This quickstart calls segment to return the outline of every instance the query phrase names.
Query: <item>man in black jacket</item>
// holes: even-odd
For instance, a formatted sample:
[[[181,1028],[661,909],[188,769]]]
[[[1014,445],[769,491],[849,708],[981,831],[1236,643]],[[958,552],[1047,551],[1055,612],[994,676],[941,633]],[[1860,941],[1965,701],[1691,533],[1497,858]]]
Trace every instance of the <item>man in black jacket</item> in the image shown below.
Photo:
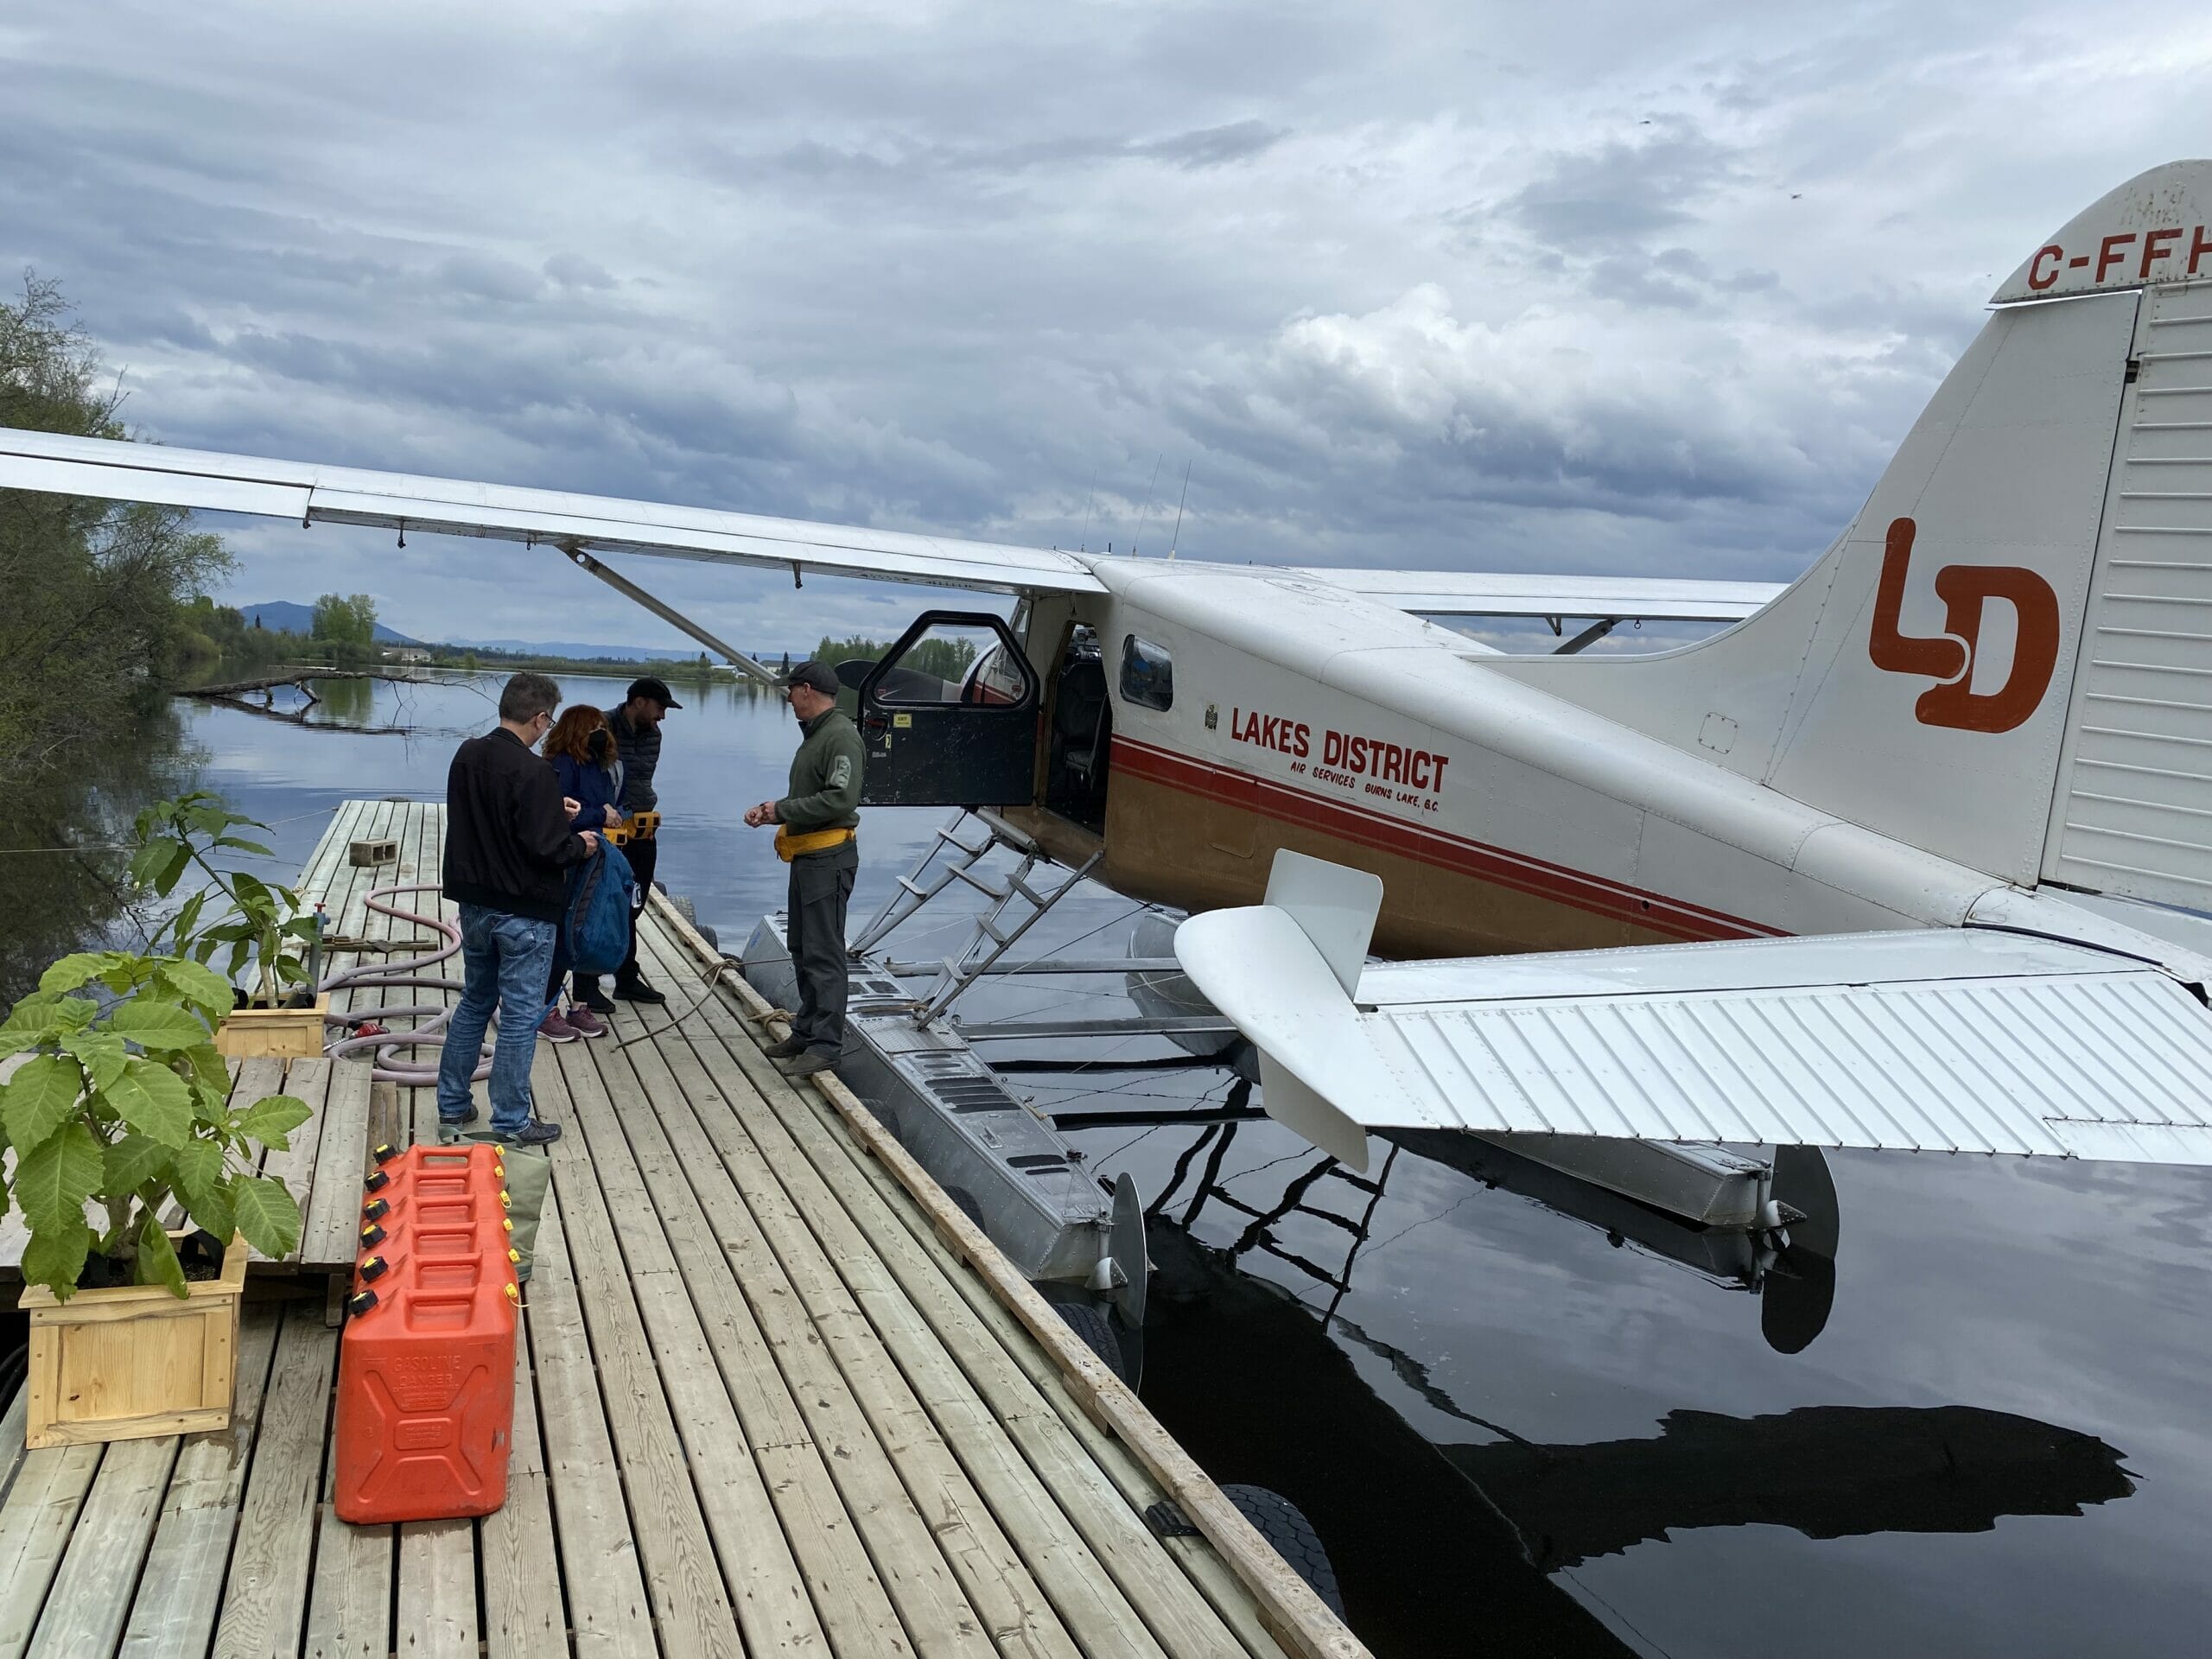
[[[524,671],[510,678],[501,694],[497,729],[461,743],[449,768],[443,871],[445,896],[459,906],[465,984],[445,1034],[436,1086],[440,1122],[456,1128],[476,1119],[470,1084],[495,1004],[499,1026],[488,1085],[494,1137],[524,1145],[542,1145],[559,1138],[561,1127],[535,1119],[529,1078],[566,893],[563,872],[597,850],[598,836],[569,830],[575,803],[563,800],[552,766],[531,750],[552,725],[560,689],[545,676]]]

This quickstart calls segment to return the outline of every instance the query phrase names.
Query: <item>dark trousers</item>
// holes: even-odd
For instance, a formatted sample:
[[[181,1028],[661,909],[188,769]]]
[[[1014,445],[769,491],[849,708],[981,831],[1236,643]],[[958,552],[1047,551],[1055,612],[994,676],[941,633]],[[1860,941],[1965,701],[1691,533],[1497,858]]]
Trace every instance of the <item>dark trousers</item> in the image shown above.
[[[652,892],[658,853],[657,839],[633,840],[620,849],[626,856],[637,883],[631,919],[631,937],[627,952],[616,976],[618,984],[632,981],[639,976],[637,934],[642,911]]]
[[[836,849],[798,857],[791,861],[787,914],[787,938],[798,985],[799,1004],[793,1024],[794,1034],[804,1039],[810,1052],[841,1054],[846,1036],[847,976],[846,927],[848,906],[858,865],[857,842],[849,841]]]

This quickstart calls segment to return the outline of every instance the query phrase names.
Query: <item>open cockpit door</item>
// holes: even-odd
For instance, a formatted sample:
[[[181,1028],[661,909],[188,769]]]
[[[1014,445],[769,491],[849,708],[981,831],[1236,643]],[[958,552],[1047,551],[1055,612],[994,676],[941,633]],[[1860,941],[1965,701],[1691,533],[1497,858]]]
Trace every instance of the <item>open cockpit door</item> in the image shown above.
[[[868,805],[1011,806],[1029,804],[1033,798],[1040,685],[1004,620],[986,613],[933,611],[924,613],[858,683],[859,721],[868,755],[861,800]]]

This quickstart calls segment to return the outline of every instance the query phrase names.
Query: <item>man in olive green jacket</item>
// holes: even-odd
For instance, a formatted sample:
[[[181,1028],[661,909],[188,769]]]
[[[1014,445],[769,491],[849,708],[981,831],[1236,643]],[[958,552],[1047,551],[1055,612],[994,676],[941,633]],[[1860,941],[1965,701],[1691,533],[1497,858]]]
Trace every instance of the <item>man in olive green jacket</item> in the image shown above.
[[[836,708],[837,679],[826,665],[809,661],[791,670],[782,683],[802,729],[802,741],[791,765],[786,798],[760,803],[744,815],[747,826],[777,825],[777,851],[790,865],[786,937],[799,988],[799,1003],[791,1036],[767,1050],[794,1078],[809,1076],[835,1065],[844,1046],[847,994],[845,934],[848,905],[859,861],[855,838],[865,753],[861,735],[850,719]]]

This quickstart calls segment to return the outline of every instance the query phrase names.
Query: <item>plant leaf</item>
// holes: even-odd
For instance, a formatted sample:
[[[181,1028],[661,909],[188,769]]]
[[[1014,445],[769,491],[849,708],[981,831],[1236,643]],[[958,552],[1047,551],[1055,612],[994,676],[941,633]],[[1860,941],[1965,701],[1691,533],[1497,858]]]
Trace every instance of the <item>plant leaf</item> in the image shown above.
[[[219,1141],[195,1137],[170,1150],[171,1161],[176,1172],[178,1188],[188,1197],[223,1184],[224,1149]]]
[[[60,1224],[35,1230],[27,1243],[22,1257],[21,1271],[26,1282],[41,1285],[65,1303],[75,1292],[92,1245],[92,1231],[79,1213],[73,1221],[65,1217]]]
[[[273,1178],[241,1174],[232,1187],[237,1229],[252,1247],[271,1260],[282,1260],[298,1246],[302,1225],[298,1205],[284,1183]]]
[[[207,1015],[211,1021],[232,1011],[234,1005],[233,988],[229,982],[200,963],[181,957],[162,958],[156,969],[156,977],[164,988]]]
[[[63,1035],[86,1030],[98,1017],[99,1008],[93,1001],[66,994],[54,1005],[53,1014],[56,1030]]]
[[[238,1228],[232,1190],[228,1183],[219,1183],[200,1193],[186,1196],[186,1212],[194,1224],[207,1231],[211,1236],[228,1243]]]
[[[137,1276],[138,1283],[163,1285],[180,1299],[189,1296],[182,1268],[172,1243],[161,1224],[159,1216],[149,1211],[139,1230]]]
[[[48,1042],[60,1033],[56,1014],[61,996],[36,991],[19,1001],[0,1027],[0,1058]]]
[[[24,1063],[0,1091],[0,1124],[4,1124],[10,1144],[21,1150],[40,1148],[63,1122],[73,1115],[83,1092],[84,1075],[74,1059],[40,1054]]]
[[[110,1195],[133,1191],[150,1180],[168,1179],[173,1166],[170,1150],[146,1135],[128,1132],[104,1149],[102,1189]]]
[[[111,1009],[105,1029],[149,1051],[170,1051],[194,1047],[209,1041],[210,1027],[195,1014],[181,1007],[141,995]]]
[[[274,856],[272,849],[264,844],[247,839],[226,834],[216,837],[213,844],[218,848],[238,850],[262,856]]]
[[[84,1205],[98,1187],[104,1171],[101,1144],[82,1122],[68,1123],[20,1158],[16,1178],[16,1197],[35,1236],[56,1227],[66,1228],[73,1220],[82,1228]]]
[[[128,1060],[124,1075],[101,1093],[107,1103],[129,1126],[171,1147],[181,1147],[191,1137],[194,1120],[192,1091],[181,1077],[165,1065],[139,1057]]]
[[[130,959],[116,952],[95,952],[68,955],[51,964],[41,976],[40,991],[63,995],[79,988],[126,963]]]
[[[210,1042],[187,1051],[183,1057],[191,1065],[203,1097],[203,1103],[219,1109],[226,1103],[231,1084],[230,1065]]]
[[[303,1101],[289,1096],[276,1095],[261,1099],[240,1116],[235,1127],[238,1134],[278,1149],[289,1150],[289,1132],[308,1121],[314,1109]]]
[[[61,1039],[61,1046],[80,1062],[96,1090],[105,1088],[124,1071],[127,1057],[123,1037],[108,1032],[88,1031],[72,1034]]]

